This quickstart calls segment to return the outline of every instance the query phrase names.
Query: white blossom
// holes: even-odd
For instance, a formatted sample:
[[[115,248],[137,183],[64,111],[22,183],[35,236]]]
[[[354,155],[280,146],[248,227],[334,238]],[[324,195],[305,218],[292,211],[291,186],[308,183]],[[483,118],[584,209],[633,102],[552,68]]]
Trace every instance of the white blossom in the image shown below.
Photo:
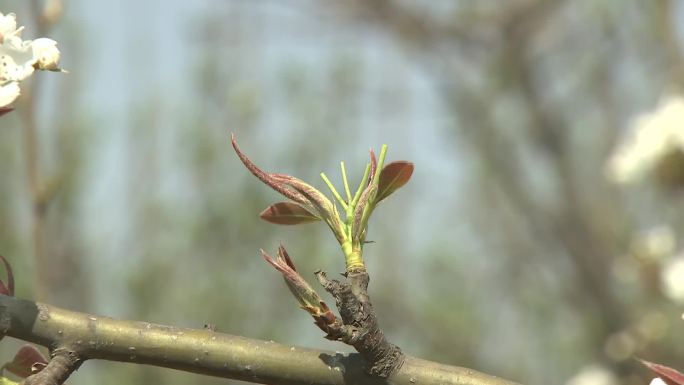
[[[45,38],[41,38],[34,40],[31,46],[32,48],[33,59],[34,59],[39,70],[58,70],[58,66],[60,57],[60,53],[57,47],[57,42],[51,39]]]
[[[648,384],[651,385],[667,385],[665,381],[664,381],[660,378],[655,378]]]
[[[569,380],[567,381],[565,385],[617,385],[618,383],[616,376],[609,370],[603,367],[595,365],[591,365],[583,368],[574,376]]]
[[[663,100],[655,111],[641,115],[635,119],[625,136],[609,159],[606,172],[610,179],[619,183],[631,183],[662,166],[662,162],[671,157],[672,154],[679,152],[684,153],[684,97],[674,96]]]
[[[679,256],[672,259],[661,271],[661,284],[664,294],[673,301],[680,303],[684,303],[684,256],[680,254]]]
[[[47,38],[41,38],[34,40],[22,40],[21,35],[23,27],[17,28],[16,17],[12,12],[6,15],[0,14],[0,107],[6,106],[14,101],[20,94],[19,82],[29,77],[35,69],[44,70],[61,71],[58,67],[60,54],[55,41]]]
[[[635,238],[632,245],[632,249],[638,258],[645,260],[660,260],[673,254],[675,251],[677,240],[673,229],[667,225],[659,225],[638,234]]]
[[[6,15],[2,15],[0,12],[0,41],[3,41],[5,36],[10,36],[14,34],[18,33],[16,25],[16,15],[12,13]]]

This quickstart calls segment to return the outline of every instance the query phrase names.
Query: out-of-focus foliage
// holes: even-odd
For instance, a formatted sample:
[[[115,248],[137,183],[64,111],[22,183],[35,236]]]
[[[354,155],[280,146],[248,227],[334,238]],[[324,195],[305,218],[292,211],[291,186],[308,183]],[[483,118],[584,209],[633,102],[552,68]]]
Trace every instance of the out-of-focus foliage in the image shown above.
[[[321,226],[275,227],[263,222],[257,216],[277,196],[248,175],[231,151],[228,132],[233,130],[264,170],[284,172],[313,181],[322,170],[331,176],[343,159],[351,170],[361,170],[367,149],[388,142],[394,156],[416,163],[413,181],[371,220],[365,254],[372,280],[370,292],[388,337],[413,355],[487,371],[525,383],[566,383],[643,384],[651,378],[631,357],[636,356],[677,368],[684,368],[681,280],[683,204],[680,190],[649,177],[633,185],[616,184],[605,175],[611,156],[641,115],[657,112],[659,103],[681,92],[684,76],[681,5],[675,1],[501,1],[451,2],[382,0],[322,3],[300,0],[289,2],[107,2],[66,1],[59,17],[54,3],[0,1],[0,10],[55,21],[48,36],[60,42],[66,76],[33,76],[34,98],[0,119],[0,252],[13,263],[19,297],[32,297],[35,266],[43,268],[45,298],[56,305],[114,316],[197,327],[209,322],[223,332],[330,349],[345,348],[324,340],[256,251],[284,243],[296,259],[299,274],[311,280],[313,270],[342,271],[345,266],[333,238]],[[163,383],[168,384],[227,383],[166,370],[109,363],[87,363],[69,384]],[[28,171],[31,159],[38,161],[40,191],[51,197],[36,232]],[[32,157],[26,138],[27,116],[34,117],[39,146]],[[19,346],[5,339],[0,347],[8,361]]]

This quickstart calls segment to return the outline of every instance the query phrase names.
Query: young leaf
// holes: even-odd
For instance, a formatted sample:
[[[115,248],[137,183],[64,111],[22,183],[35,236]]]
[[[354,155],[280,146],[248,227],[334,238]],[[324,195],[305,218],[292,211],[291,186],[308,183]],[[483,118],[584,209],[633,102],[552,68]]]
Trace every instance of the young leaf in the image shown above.
[[[413,163],[405,161],[397,161],[387,164],[382,170],[379,177],[378,190],[376,202],[378,202],[384,199],[398,189],[405,185],[411,177],[414,169]]]
[[[0,279],[0,294],[11,296],[15,295],[14,294],[14,281],[13,274],[11,266],[7,260],[0,254],[0,260],[4,266],[7,274],[7,285]]]
[[[301,307],[311,313],[313,309],[318,309],[321,313],[326,309],[320,308],[323,301],[316,291],[306,282],[298,272],[282,244],[278,249],[278,255],[274,258],[267,254],[265,251],[261,250],[261,256],[272,266],[282,274],[288,287]]]
[[[48,362],[41,352],[31,345],[24,345],[17,352],[11,362],[5,364],[2,368],[21,378],[25,378],[41,370],[46,366]]]
[[[279,177],[286,177],[286,175],[276,174],[271,174],[263,171],[257,166],[241,151],[233,134],[231,134],[231,143],[235,151],[239,158],[248,170],[265,184],[286,197],[292,200],[303,204],[307,203],[306,199],[300,194],[284,185],[282,181]]]
[[[370,184],[364,191],[361,196],[355,210],[354,214],[353,227],[352,225],[353,234],[352,238],[355,240],[360,240],[366,224],[364,222],[364,213],[366,213],[366,221],[369,214],[366,212],[366,208],[371,198],[376,192],[376,186]]]
[[[314,319],[315,324],[326,333],[330,334],[331,328],[337,321],[335,316],[312,287],[300,276],[296,269],[285,248],[281,245],[278,250],[277,258],[273,258],[262,250],[260,250],[264,259],[281,273],[288,287],[299,303],[301,308],[307,311]]]
[[[374,152],[371,148],[370,151],[370,172],[368,182],[368,184],[371,184],[375,176],[375,175],[377,168],[377,162],[376,157]]]
[[[684,374],[683,374],[676,370],[666,366],[649,362],[644,360],[639,359],[639,361],[655,373],[668,385],[684,385]]]
[[[283,183],[292,188],[298,193],[302,195],[307,201],[306,203],[311,206],[313,212],[326,222],[333,232],[338,241],[342,243],[345,237],[339,217],[336,211],[335,205],[323,194],[313,187],[299,179],[294,177],[282,177]]]
[[[297,300],[300,304],[302,308],[313,307],[317,306],[322,300],[315,291],[299,274],[296,269],[285,248],[281,245],[278,250],[277,257],[273,258],[261,249],[260,251],[263,258],[277,270],[281,273],[288,287]]]
[[[299,204],[292,202],[280,202],[270,206],[260,213],[260,217],[264,220],[271,223],[285,225],[293,225],[318,221],[320,218],[310,212]]]

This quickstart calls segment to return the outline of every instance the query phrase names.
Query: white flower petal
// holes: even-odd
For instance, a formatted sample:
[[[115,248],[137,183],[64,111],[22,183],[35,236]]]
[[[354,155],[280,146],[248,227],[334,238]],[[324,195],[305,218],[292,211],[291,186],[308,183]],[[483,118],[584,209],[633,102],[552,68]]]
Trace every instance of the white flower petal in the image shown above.
[[[20,90],[18,82],[27,78],[37,69],[44,70],[58,70],[60,53],[54,40],[45,38],[40,38],[33,41],[29,40],[22,40],[20,33],[24,27],[17,28],[15,13],[10,13],[6,15],[0,13],[0,107],[6,106],[13,102],[20,94]]]
[[[684,97],[674,96],[663,100],[655,111],[637,117],[619,145],[608,160],[606,172],[610,179],[619,183],[629,183],[637,180],[655,169],[662,160],[676,150],[684,150],[684,131],[681,127],[684,123]]]
[[[677,244],[676,234],[670,226],[664,225],[660,225],[651,228],[636,235],[632,246],[632,250],[636,255],[636,257],[645,260],[657,261],[674,254]]]
[[[9,81],[18,81],[23,80],[32,74],[34,70],[33,64],[34,62],[32,57],[25,53],[4,49],[4,46],[0,46],[0,82]]]
[[[6,36],[11,36],[17,34],[16,15],[11,13],[4,15],[0,12],[0,44]]]
[[[566,382],[566,385],[617,385],[618,382],[614,374],[605,368],[600,366],[591,365],[583,368],[574,376]]]
[[[672,300],[678,303],[684,303],[684,256],[679,256],[668,262],[661,272],[661,283],[664,294]]]
[[[20,90],[19,86],[17,82],[10,82],[0,86],[0,107],[4,107],[12,103],[20,94]]]
[[[51,39],[45,38],[40,38],[33,41],[31,45],[32,49],[34,64],[35,62],[40,70],[56,70],[58,67],[60,56],[60,52],[57,47],[57,42]]]

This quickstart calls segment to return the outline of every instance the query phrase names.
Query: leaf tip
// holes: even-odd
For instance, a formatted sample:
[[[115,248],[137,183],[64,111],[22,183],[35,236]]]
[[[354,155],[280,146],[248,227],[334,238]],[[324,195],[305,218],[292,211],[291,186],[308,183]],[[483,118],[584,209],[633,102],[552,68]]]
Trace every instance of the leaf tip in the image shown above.
[[[667,384],[670,385],[684,385],[684,375],[678,371],[670,367],[663,365],[650,362],[636,357],[637,360],[653,372]]]
[[[285,262],[292,270],[296,272],[297,271],[288,253],[285,248],[282,244],[280,244],[278,250],[278,254],[281,259],[285,261]]]
[[[237,143],[236,137],[234,133],[232,132],[230,132],[231,144],[235,151],[239,153],[241,152]]]
[[[4,256],[0,255],[0,260],[4,266],[6,271],[7,277],[7,285],[0,279],[0,294],[11,296],[14,296],[14,281],[13,272],[10,264],[8,260]]]
[[[267,253],[262,249],[259,249],[259,251],[263,259],[267,262],[275,267],[276,267],[276,264],[274,259]]]

